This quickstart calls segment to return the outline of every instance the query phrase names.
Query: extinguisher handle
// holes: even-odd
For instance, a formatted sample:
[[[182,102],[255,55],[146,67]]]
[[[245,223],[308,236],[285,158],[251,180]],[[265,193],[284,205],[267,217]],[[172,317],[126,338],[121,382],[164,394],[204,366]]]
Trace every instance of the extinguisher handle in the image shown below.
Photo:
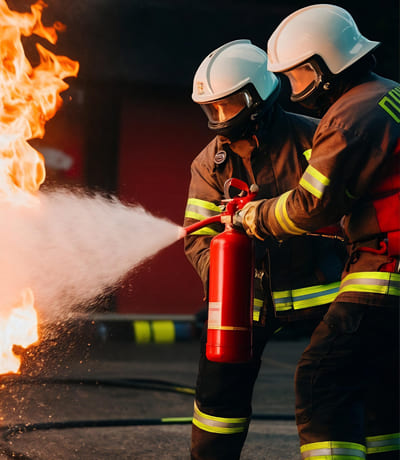
[[[226,198],[225,202],[227,202],[225,213],[223,214],[232,216],[239,210],[243,208],[247,203],[253,200],[256,196],[258,192],[259,188],[256,184],[252,184],[249,189],[249,187],[244,181],[234,178],[229,178],[224,184],[224,194]],[[241,192],[238,196],[230,197],[229,191],[230,187],[234,187],[237,189],[241,190]]]
[[[218,215],[210,217],[186,227],[180,229],[179,238],[182,238],[200,229],[201,228],[213,223],[220,222],[227,224],[231,222],[233,217],[237,211],[243,208],[246,204],[254,199],[258,192],[258,187],[255,183],[249,187],[244,181],[234,178],[229,178],[224,185],[224,194],[226,198],[223,202],[226,203],[225,211]],[[241,190],[240,195],[230,198],[229,191],[230,187],[234,187],[237,189]]]
[[[230,196],[230,187],[235,187],[235,188],[240,190],[243,192],[250,193],[249,186],[243,181],[239,179],[234,178],[230,178],[225,181],[224,186],[224,195],[227,200],[230,200],[234,198]]]

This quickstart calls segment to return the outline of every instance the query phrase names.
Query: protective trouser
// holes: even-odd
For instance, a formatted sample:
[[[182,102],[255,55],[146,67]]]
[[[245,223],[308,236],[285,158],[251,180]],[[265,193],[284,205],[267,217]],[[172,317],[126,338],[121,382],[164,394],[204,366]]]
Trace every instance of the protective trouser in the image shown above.
[[[250,363],[236,364],[218,363],[209,361],[205,355],[205,350],[207,331],[205,324],[201,341],[201,350],[196,389],[196,396],[192,429],[191,454],[191,460],[235,460],[240,458],[241,451],[246,439],[252,411],[251,403],[254,385],[260,368],[261,358],[266,345],[276,330],[282,327],[303,333],[307,330],[313,330],[314,326],[318,324],[323,315],[321,311],[311,313],[307,319],[291,322],[273,317],[273,312],[267,312],[266,326],[254,325],[253,330],[253,359]]]
[[[240,458],[241,451],[246,438],[252,410],[251,404],[253,389],[260,367],[262,353],[267,342],[274,332],[274,327],[254,327],[253,334],[253,360],[248,363],[232,364],[211,362],[205,357],[206,330],[205,326],[201,342],[201,351],[196,390],[196,396],[192,429],[191,460],[235,460]]]
[[[364,459],[379,460],[400,459],[399,369],[399,304],[396,300],[392,305],[377,307],[359,304],[334,302],[321,322],[314,331],[309,345],[303,353],[296,371],[296,418],[300,439],[302,460],[355,460]]]

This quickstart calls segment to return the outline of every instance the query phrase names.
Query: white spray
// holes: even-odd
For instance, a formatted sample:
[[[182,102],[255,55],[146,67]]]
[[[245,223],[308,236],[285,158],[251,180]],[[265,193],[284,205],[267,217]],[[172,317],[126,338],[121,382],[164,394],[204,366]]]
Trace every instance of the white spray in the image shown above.
[[[0,311],[13,303],[22,289],[28,286],[34,291],[36,309],[48,319],[52,317],[65,317],[73,311],[75,306],[89,305],[93,300],[115,288],[130,271],[163,248],[177,241],[182,235],[182,228],[167,220],[153,216],[140,206],[128,206],[115,199],[109,199],[100,195],[91,195],[81,192],[60,189],[39,193],[40,205],[31,207],[13,206],[8,203],[0,203]]]

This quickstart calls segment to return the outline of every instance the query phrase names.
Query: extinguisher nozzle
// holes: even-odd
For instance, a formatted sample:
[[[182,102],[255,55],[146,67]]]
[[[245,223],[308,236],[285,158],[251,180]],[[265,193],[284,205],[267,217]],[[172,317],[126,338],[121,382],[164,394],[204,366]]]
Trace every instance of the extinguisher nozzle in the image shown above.
[[[187,231],[184,227],[180,227],[178,230],[178,240],[179,240],[183,238],[187,235]]]

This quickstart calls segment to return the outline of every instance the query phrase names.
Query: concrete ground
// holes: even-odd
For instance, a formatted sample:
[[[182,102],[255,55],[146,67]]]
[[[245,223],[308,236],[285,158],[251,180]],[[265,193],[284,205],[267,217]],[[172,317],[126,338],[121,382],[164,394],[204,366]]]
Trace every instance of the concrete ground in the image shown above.
[[[80,331],[79,340],[66,334],[55,335],[23,355],[22,373],[17,376],[0,376],[1,403],[0,408],[0,459],[13,458],[43,460],[114,460],[156,460],[188,459],[191,427],[188,418],[192,417],[193,397],[190,390],[195,384],[199,343],[197,338],[170,344],[140,344],[124,340],[101,340],[91,331]],[[306,343],[305,339],[272,341],[265,352],[264,361],[255,389],[253,406],[256,420],[252,421],[241,460],[290,460],[299,459],[297,432],[293,418],[294,407],[293,379],[296,362]],[[169,391],[171,382],[183,386],[179,393]],[[183,417],[182,424],[173,424],[169,418]],[[271,420],[257,420],[259,415],[273,416]],[[163,424],[151,424],[161,418],[167,418]],[[98,425],[101,420],[104,426],[86,426],[90,423]]]

